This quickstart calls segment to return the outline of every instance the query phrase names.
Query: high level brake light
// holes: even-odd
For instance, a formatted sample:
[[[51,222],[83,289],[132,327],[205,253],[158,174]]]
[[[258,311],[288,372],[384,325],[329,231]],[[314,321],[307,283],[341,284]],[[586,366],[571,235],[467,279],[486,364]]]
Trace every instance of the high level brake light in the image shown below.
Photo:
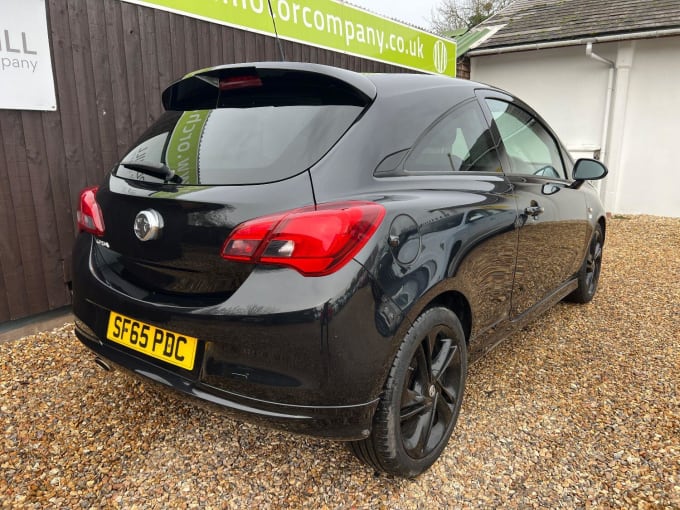
[[[87,188],[82,190],[80,195],[79,208],[77,215],[77,220],[79,231],[83,231],[91,233],[99,237],[103,236],[105,229],[102,212],[100,207],[96,200],[96,194],[99,186]]]
[[[233,76],[220,79],[219,86],[220,91],[232,90],[245,88],[260,87],[263,85],[261,80],[258,76],[250,75],[246,75],[242,76]]]
[[[350,201],[311,206],[244,222],[236,227],[224,244],[221,255],[228,260],[261,264],[281,265],[293,268],[306,276],[321,276],[330,274],[340,269],[362,249],[379,226],[385,214],[384,206],[371,202]]]

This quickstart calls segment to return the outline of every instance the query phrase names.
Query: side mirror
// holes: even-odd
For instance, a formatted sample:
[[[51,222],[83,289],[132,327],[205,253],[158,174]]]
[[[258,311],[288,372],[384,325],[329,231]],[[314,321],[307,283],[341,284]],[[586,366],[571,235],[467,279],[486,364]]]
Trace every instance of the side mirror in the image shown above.
[[[574,182],[571,186],[572,188],[577,189],[587,180],[598,180],[604,178],[608,173],[608,171],[604,164],[597,160],[588,158],[582,158],[577,160],[574,166],[572,174]]]
[[[573,169],[573,180],[598,180],[604,178],[608,173],[608,171],[604,164],[597,160],[585,158],[577,160]]]

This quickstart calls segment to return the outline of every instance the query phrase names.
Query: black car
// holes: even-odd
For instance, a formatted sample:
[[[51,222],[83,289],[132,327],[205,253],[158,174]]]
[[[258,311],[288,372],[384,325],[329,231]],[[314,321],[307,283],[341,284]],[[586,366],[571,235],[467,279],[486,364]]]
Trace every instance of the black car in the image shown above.
[[[585,304],[597,289],[605,232],[605,214],[594,187],[586,181],[605,177],[606,167],[594,160],[573,161],[551,129],[530,107],[507,93],[482,84],[438,76],[401,74],[365,75],[321,65],[271,62],[216,67],[189,74],[163,92],[164,114],[139,140],[100,186],[82,191],[78,216],[80,232],[74,248],[73,304],[78,338],[95,353],[100,366],[114,365],[243,418],[292,432],[348,441],[352,452],[377,470],[410,477],[425,471],[444,450],[460,411],[468,365],[539,313],[565,298]]]

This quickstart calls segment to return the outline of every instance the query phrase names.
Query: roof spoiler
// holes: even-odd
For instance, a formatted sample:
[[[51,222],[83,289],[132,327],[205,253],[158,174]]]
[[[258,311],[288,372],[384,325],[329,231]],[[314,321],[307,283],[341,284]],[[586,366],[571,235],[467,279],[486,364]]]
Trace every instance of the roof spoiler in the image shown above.
[[[294,104],[350,104],[364,107],[372,102],[376,95],[376,88],[372,81],[362,74],[325,65],[288,62],[264,62],[221,66],[193,71],[168,87],[162,94],[163,107],[167,110],[183,111],[227,107],[241,107],[266,105],[279,106]]]

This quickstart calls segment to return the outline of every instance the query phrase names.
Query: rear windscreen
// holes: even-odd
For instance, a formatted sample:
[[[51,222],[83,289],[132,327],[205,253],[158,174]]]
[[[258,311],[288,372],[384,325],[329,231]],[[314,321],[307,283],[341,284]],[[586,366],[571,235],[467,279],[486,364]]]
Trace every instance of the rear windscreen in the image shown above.
[[[166,112],[140,139],[115,170],[116,176],[140,181],[163,182],[156,172],[143,171],[145,166],[155,168],[164,166],[181,178],[181,183],[188,185],[228,185],[265,183],[289,178],[311,167],[337,142],[363,111],[367,102],[345,86],[334,86],[324,77],[323,83],[307,76],[304,81],[277,76],[252,79],[237,77],[238,81],[217,80],[211,85],[217,89],[210,108],[205,101],[207,82],[196,78],[190,80],[203,82],[195,99],[182,89],[184,105],[198,108]]]

